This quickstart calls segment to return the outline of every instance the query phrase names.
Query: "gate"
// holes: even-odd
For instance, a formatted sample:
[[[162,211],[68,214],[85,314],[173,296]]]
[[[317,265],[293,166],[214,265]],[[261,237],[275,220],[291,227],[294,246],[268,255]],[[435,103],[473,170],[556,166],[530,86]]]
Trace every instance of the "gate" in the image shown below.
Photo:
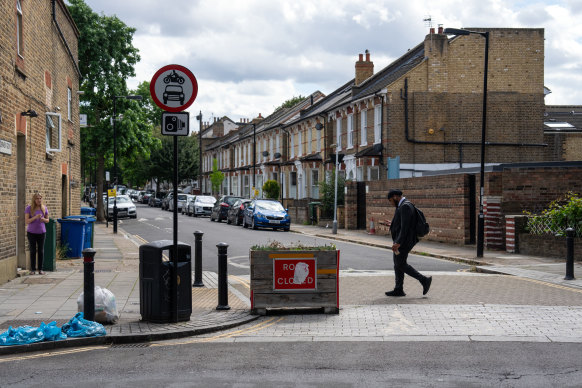
[[[366,186],[365,182],[357,182],[357,229],[366,229]]]

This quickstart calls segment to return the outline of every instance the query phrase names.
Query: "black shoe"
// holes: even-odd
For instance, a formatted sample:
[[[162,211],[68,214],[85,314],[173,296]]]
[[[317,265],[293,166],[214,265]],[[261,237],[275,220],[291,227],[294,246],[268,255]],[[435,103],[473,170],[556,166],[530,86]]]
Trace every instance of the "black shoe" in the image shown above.
[[[430,288],[432,280],[432,276],[428,276],[430,277],[426,277],[424,281],[422,282],[423,288],[423,295],[426,295],[428,292]]]
[[[394,290],[386,292],[385,293],[386,296],[397,297],[401,297],[406,296],[406,295],[403,290],[399,289],[394,289]]]

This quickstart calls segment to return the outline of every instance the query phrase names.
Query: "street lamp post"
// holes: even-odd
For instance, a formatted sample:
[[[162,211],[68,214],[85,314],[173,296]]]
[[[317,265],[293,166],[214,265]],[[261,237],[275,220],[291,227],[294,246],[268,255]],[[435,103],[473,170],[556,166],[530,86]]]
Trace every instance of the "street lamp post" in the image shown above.
[[[335,143],[329,146],[331,147],[335,147],[335,171],[334,176],[335,174],[334,193],[334,217],[332,225],[332,234],[337,234],[337,196],[338,174],[338,147]]]
[[[461,29],[447,28],[444,31],[445,34],[456,35],[461,35],[478,34],[485,38],[484,69],[483,94],[482,111],[482,122],[481,145],[480,176],[480,202],[478,224],[477,249],[477,257],[483,257],[484,245],[484,196],[485,156],[486,134],[486,123],[487,101],[487,87],[488,65],[489,37],[489,32],[480,32]]]
[[[126,96],[113,96],[113,126],[114,148],[114,183],[116,194],[114,197],[113,218],[113,233],[117,234],[118,225],[117,214],[117,208],[116,204],[118,179],[117,174],[117,168],[116,157],[117,153],[116,130],[116,123],[117,119],[116,104],[117,99],[122,98],[133,100],[142,100],[142,95],[128,95]],[[108,208],[106,212],[108,217]]]

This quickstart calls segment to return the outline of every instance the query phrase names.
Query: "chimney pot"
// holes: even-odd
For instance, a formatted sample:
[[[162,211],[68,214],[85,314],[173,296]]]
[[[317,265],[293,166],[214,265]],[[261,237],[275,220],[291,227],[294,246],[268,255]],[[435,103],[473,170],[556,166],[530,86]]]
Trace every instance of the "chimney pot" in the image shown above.
[[[370,62],[370,54],[368,50],[366,50],[366,62]]]
[[[434,34],[435,32],[435,31],[434,27],[431,27],[430,30],[430,34]]]
[[[444,27],[440,26],[438,28],[438,34],[443,34],[443,28]]]
[[[362,62],[363,60],[363,54],[359,54],[359,61]]]

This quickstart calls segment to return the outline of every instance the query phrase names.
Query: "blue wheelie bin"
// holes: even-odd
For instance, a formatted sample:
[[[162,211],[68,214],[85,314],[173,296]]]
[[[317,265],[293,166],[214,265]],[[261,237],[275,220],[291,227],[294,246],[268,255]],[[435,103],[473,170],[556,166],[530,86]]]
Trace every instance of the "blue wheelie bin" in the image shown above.
[[[61,224],[61,245],[65,245],[68,247],[66,257],[71,258],[81,258],[85,239],[85,233],[87,221],[87,218],[71,217],[69,218],[56,220]]]
[[[70,216],[66,216],[62,218],[67,219],[84,219],[88,222],[85,225],[85,235],[83,245],[83,249],[91,248],[95,247],[93,243],[94,239],[93,224],[96,220],[95,216],[85,215],[74,215]]]
[[[81,215],[86,215],[95,216],[96,214],[96,209],[91,207],[82,207],[80,208],[81,212]]]

